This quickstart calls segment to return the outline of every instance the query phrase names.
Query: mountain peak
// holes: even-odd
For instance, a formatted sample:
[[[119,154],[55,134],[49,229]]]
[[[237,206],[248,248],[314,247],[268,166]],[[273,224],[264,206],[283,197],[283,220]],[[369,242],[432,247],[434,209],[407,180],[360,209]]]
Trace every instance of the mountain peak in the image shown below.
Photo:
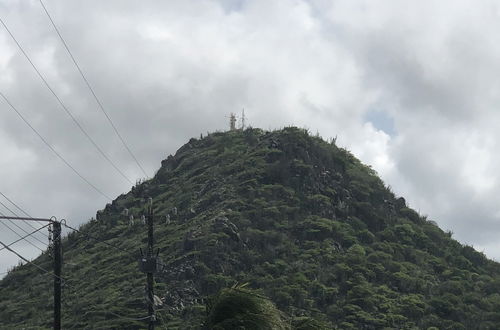
[[[497,293],[500,288],[500,266],[472,248],[461,244],[424,217],[408,207],[404,199],[393,194],[370,167],[364,165],[348,151],[296,127],[287,127],[276,131],[266,131],[254,128],[214,133],[190,141],[164,160],[154,177],[133,187],[131,191],[120,196],[99,213],[98,219],[83,225],[79,232],[68,235],[64,241],[65,264],[63,274],[66,279],[64,321],[68,328],[142,328],[144,323],[129,318],[144,314],[144,276],[137,268],[138,251],[145,246],[146,230],[141,219],[146,210],[146,201],[152,197],[155,219],[155,247],[159,248],[163,266],[157,275],[155,293],[164,304],[159,310],[159,324],[174,328],[197,328],[203,323],[207,299],[220,290],[244,282],[268,296],[291,321],[307,315],[314,318],[319,327],[334,329],[429,328],[457,329],[500,328],[500,301]],[[50,310],[43,307],[50,298],[50,276],[38,273],[30,264],[15,268],[0,284],[0,318],[5,326],[13,329],[20,324],[44,328],[50,324]],[[44,254],[34,262],[50,268],[50,255]],[[122,250],[111,249],[110,244]]]

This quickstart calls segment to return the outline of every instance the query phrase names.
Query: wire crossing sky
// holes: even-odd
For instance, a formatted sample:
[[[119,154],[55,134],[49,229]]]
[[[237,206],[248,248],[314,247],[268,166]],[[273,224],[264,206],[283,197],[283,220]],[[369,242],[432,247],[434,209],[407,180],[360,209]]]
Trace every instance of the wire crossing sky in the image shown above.
[[[88,140],[95,148],[106,160],[125,180],[132,184],[132,182],[117,166],[107,155],[102,149],[89,134],[82,124],[78,121],[70,110],[66,106],[59,97],[43,75],[28,55],[15,37],[2,19],[0,17],[0,22],[13,40],[18,47],[21,52],[25,57],[44,84],[54,97],[60,105],[62,109],[66,112],[71,119]]]
[[[23,121],[42,141],[50,150],[82,180],[98,193],[104,197],[108,200],[113,200],[109,197],[87,179],[78,171],[58,152],[49,144],[46,140],[27,120],[12,104],[5,96],[4,94],[0,92],[0,95],[9,106]]]
[[[15,244],[23,240],[27,241],[27,238],[31,236],[35,233],[49,226],[51,224],[47,224],[21,237],[15,241],[9,244],[4,247],[0,248],[0,252],[8,247],[10,247]]]
[[[159,168],[162,161],[193,137],[227,128],[227,116],[244,108],[250,126],[271,129],[293,125],[317,132],[326,139],[337,137],[336,142],[376,170],[397,195],[405,197],[410,206],[451,232],[461,243],[470,245],[500,261],[500,206],[496,199],[500,192],[500,138],[498,105],[500,101],[500,46],[493,37],[500,28],[500,5],[495,1],[421,1],[409,3],[397,1],[342,0],[252,1],[228,0],[142,1],[120,0],[75,2],[55,0],[36,2],[14,0],[0,4],[0,16],[48,83],[101,149],[131,181]],[[30,210],[31,214],[69,219],[72,228],[88,220],[107,202],[77,175],[69,175],[64,165],[40,147],[39,137],[27,132],[23,123],[7,104],[0,104],[0,171],[3,193]],[[0,89],[53,148],[86,179],[112,198],[130,190],[131,186],[90,143],[83,142],[73,125],[66,125],[68,114],[55,110],[54,96],[43,88],[10,36],[0,32]],[[34,257],[38,251],[28,244],[15,246],[23,256]],[[15,265],[19,259],[0,255],[0,265]],[[10,242],[18,238],[14,233],[0,232],[0,240]]]
[[[42,252],[45,250],[46,246],[44,245],[48,243],[49,242],[46,243],[42,242],[35,237],[31,237],[34,238],[42,244],[42,248],[38,245],[34,243],[29,239],[25,237],[26,235],[30,236],[33,234],[31,234],[13,221],[8,219],[6,221],[7,221],[12,225],[26,234],[25,236],[21,235],[17,230],[12,228],[11,226],[6,223],[5,224],[5,220],[1,219],[0,222],[3,225],[13,233],[29,244],[33,247]],[[1,217],[2,216],[6,216],[4,213],[0,212]]]
[[[71,59],[81,76],[85,83],[95,100],[99,108],[105,116],[107,120],[120,140],[123,145],[136,163],[146,177],[148,177],[146,172],[136,157],[119,132],[109,115],[104,108],[101,102],[97,96],[94,90],[90,84],[87,78],[78,64],[67,44],[53,20],[42,0],[38,0],[43,8],[43,9],[55,30],[58,36]]]

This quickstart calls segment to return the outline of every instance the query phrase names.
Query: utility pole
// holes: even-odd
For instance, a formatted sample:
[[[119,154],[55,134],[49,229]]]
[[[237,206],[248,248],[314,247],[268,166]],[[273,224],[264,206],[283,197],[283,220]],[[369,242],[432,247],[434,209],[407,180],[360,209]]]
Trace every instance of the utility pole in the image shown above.
[[[0,220],[3,220],[28,221],[49,222],[52,226],[53,237],[54,269],[54,311],[53,330],[61,330],[61,294],[62,280],[61,276],[62,270],[62,256],[61,233],[61,223],[54,218],[56,217],[48,218],[19,217],[18,217],[0,216]],[[21,256],[25,261],[29,262],[29,260],[25,259]]]
[[[141,248],[141,258],[139,261],[139,270],[147,274],[146,291],[146,300],[148,308],[148,314],[149,318],[148,330],[154,330],[156,319],[154,307],[154,274],[158,269],[158,255],[154,255],[153,247],[154,241],[154,218],[152,202],[152,198],[149,198],[146,221],[147,227],[148,239],[147,250],[145,256]]]
[[[54,264],[54,330],[61,330],[61,284],[62,259],[61,236],[61,223],[57,221],[52,221],[53,231],[53,242]]]
[[[159,269],[159,258],[158,260],[159,248],[155,256],[154,251],[154,218],[152,198],[149,198],[148,204],[146,221],[148,237],[147,250],[145,255],[141,248],[141,257],[139,260],[139,270],[147,275],[146,292],[145,292],[148,309],[148,316],[149,321],[148,326],[148,330],[154,330],[156,321],[154,295],[154,275]]]
[[[154,330],[155,315],[154,314],[154,282],[153,273],[151,269],[147,274],[147,281],[148,301],[149,305],[148,306],[149,323],[148,330]],[[147,258],[151,261],[153,258],[153,248],[154,238],[153,234],[154,232],[153,213],[152,200],[150,200],[147,220],[148,230],[148,241]],[[154,260],[155,266],[158,263]]]

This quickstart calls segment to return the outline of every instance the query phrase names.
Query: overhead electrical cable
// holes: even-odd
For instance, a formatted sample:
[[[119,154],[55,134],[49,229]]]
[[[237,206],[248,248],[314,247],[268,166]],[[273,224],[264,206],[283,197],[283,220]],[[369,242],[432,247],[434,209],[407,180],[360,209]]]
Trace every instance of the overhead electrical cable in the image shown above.
[[[30,233],[23,228],[13,221],[9,219],[7,219],[8,221],[26,234],[28,234]],[[36,237],[34,235],[33,238],[40,243],[45,247],[45,246],[47,243],[42,241]],[[11,212],[13,212],[8,209],[0,200],[0,205],[4,206],[8,210]],[[32,245],[43,251],[43,249],[41,249],[35,245],[33,243]],[[2,216],[6,216],[1,211],[0,214]],[[36,229],[35,227],[32,228]],[[14,213],[13,213],[14,215],[16,214]],[[26,241],[30,242],[27,240],[26,240]],[[19,233],[18,235],[20,236]]]
[[[17,114],[31,129],[42,141],[61,161],[67,166],[82,180],[91,187],[97,192],[107,199],[111,201],[112,199],[93,184],[86,178],[75,169],[65,158],[50,145],[47,141],[28,121],[6,97],[1,91],[0,95],[10,107],[13,111],[14,110]]]
[[[6,209],[12,214],[17,217],[19,216],[16,212],[12,211],[9,207],[2,202],[0,200],[0,205],[1,205]],[[23,222],[28,225],[33,229],[36,229],[36,227],[29,222]],[[44,224],[42,223],[38,221],[39,224]],[[6,196],[2,194],[4,197]],[[27,215],[30,217],[32,216]],[[10,201],[11,200],[7,199],[8,200]]]
[[[15,230],[10,227],[7,223],[3,222],[0,221],[0,223],[1,223],[11,231],[24,240],[29,244],[36,248],[37,249],[42,252],[44,252],[44,250],[36,245],[32,242],[25,238]]]
[[[56,275],[53,273],[34,263],[21,255],[5,244],[1,241],[0,240],[0,245],[4,246],[3,247],[11,252],[21,259],[30,264],[41,270],[46,273],[52,276],[61,280],[61,281],[65,282],[65,279],[61,277]]]
[[[117,246],[109,243],[93,236],[82,231],[72,227],[64,223],[60,223],[64,226],[78,233],[96,241],[97,242],[104,244],[110,247],[114,248],[123,252],[128,253],[132,256],[134,255],[134,251]],[[164,267],[166,267],[169,265],[163,263],[158,260],[158,264]]]
[[[60,223],[64,226],[78,233],[96,241],[97,242],[101,243],[113,248],[122,252],[128,253],[129,255],[133,257],[135,253],[134,251],[111,244],[101,239],[95,237],[82,231],[72,227],[64,223]],[[169,266],[170,265],[164,263],[157,259],[157,263],[161,266],[165,268]]]
[[[121,251],[124,252],[132,254],[134,252],[133,251],[123,248],[117,246],[109,243],[93,236],[89,234],[83,232],[64,223],[60,223],[64,226],[76,232],[96,241],[104,244],[111,247]]]
[[[135,256],[135,251],[117,246],[113,244],[111,244],[103,240],[84,232],[80,230],[70,226],[65,223],[60,223],[64,226],[78,233],[96,241],[97,242],[101,243],[120,251],[130,254],[131,256]],[[169,265],[174,262],[164,263],[157,259],[157,263],[164,268],[169,267]]]
[[[41,230],[51,225],[49,223],[45,225],[26,235],[7,245],[7,247],[9,247],[17,243],[22,240],[24,240],[28,237]],[[1,251],[5,249],[6,249],[6,247],[2,247],[0,250]]]
[[[64,226],[78,233],[96,241],[97,242],[104,244],[110,247],[114,248],[123,252],[128,253],[132,256],[133,256],[135,252],[131,250],[120,247],[109,243],[93,236],[82,231],[72,227],[64,223],[60,223]],[[157,259],[157,263],[161,266],[165,268],[169,266],[172,263],[168,263],[166,264]]]
[[[10,198],[0,191],[0,195],[2,196],[8,201],[15,207],[25,215],[28,217],[32,218],[32,216],[10,199]],[[40,224],[42,224],[43,223],[37,220],[35,221],[39,223]]]
[[[51,16],[48,11],[42,0],[39,1],[56,32],[63,45],[81,76],[94,98],[99,108],[106,118],[123,145],[138,166],[146,177],[148,177],[148,175],[141,164],[128,145],[122,136],[119,132],[116,126],[102,104],[100,100],[97,96],[94,90],[86,76],[79,65],[70,49]]]
[[[42,252],[44,252],[44,250],[36,245],[32,242],[26,238],[25,238],[15,230],[11,228],[8,224],[3,221],[0,221],[0,223],[1,223],[11,231],[21,238],[34,247]],[[8,220],[10,223],[16,226],[20,229],[22,230],[22,228],[18,226],[12,220]],[[5,216],[4,214],[0,212],[0,215]],[[27,233],[26,231],[25,233]]]
[[[131,184],[133,183],[116,165],[106,154],[101,148],[88,133],[80,123],[62,101],[41,73],[15,37],[2,19],[0,17],[0,22],[4,27],[10,36],[16,44],[21,52],[31,65],[39,77],[47,88],[55,98],[61,107],[72,120],[74,123],[86,137],[88,140],[96,149],[116,171],[127,181]]]

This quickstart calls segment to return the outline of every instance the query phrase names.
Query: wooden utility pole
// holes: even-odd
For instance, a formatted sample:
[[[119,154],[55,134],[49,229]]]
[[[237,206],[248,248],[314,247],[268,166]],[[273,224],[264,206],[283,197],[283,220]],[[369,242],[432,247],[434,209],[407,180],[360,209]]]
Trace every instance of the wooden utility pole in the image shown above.
[[[57,221],[54,217],[49,219],[47,218],[19,217],[0,216],[0,220],[7,219],[5,220],[26,221],[48,222],[52,225],[53,239],[53,244],[54,262],[53,266],[54,270],[54,311],[53,330],[61,330],[61,294],[62,280],[61,276],[62,270],[62,256],[61,233],[61,222]],[[32,263],[28,260],[16,253],[21,258],[27,262]],[[4,245],[5,248],[15,253],[12,249]]]
[[[146,254],[144,254],[141,248],[141,258],[139,261],[139,267],[140,271],[147,274],[146,293],[145,291],[148,310],[149,321],[148,326],[148,330],[154,330],[156,319],[154,301],[154,275],[159,269],[159,261],[158,257],[159,249],[155,255],[154,253],[154,218],[152,198],[149,198],[146,221],[148,237],[147,248]]]
[[[53,231],[53,242],[54,264],[54,330],[61,330],[61,289],[62,281],[61,277],[62,267],[62,259],[61,236],[61,223],[57,221],[52,221]]]
[[[154,284],[153,271],[151,268],[147,273],[147,280],[148,302],[148,307],[149,323],[148,330],[154,330],[155,315],[154,312]],[[152,201],[149,206],[147,221],[148,229],[148,239],[147,260],[154,260],[155,267],[157,263],[154,258],[153,253],[154,233],[153,212]]]

